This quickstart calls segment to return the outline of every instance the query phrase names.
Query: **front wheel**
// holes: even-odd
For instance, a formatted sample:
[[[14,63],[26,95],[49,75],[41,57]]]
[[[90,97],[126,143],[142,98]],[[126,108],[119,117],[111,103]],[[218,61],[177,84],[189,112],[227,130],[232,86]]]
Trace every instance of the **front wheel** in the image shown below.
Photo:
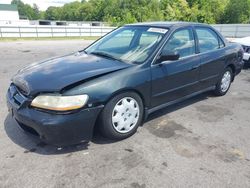
[[[216,88],[214,92],[217,96],[221,96],[225,95],[228,91],[231,85],[231,83],[233,79],[232,69],[229,67],[225,69],[224,73],[223,73],[221,78],[217,84],[216,83]]]
[[[142,122],[143,116],[143,104],[141,98],[135,93],[131,92],[127,92],[118,95],[111,99],[105,106],[100,116],[99,121],[101,133],[107,138],[119,140],[124,139],[134,134],[139,126]]]

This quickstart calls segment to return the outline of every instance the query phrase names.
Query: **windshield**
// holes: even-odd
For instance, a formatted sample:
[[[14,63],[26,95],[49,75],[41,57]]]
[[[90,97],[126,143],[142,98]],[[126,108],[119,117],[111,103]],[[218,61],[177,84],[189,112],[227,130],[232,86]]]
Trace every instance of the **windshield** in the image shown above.
[[[167,29],[152,27],[139,27],[127,26],[118,29],[112,32],[101,39],[86,49],[85,48],[85,53],[97,55],[122,61],[128,63],[143,63],[150,55],[155,49],[163,37],[163,35],[167,33]]]

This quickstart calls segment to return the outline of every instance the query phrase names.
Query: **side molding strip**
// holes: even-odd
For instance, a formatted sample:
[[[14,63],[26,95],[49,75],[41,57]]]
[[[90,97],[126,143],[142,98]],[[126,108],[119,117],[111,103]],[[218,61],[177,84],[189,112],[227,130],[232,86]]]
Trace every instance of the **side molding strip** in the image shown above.
[[[156,111],[171,105],[181,102],[185,100],[193,97],[202,93],[216,89],[215,88],[215,86],[210,87],[208,88],[194,93],[181,98],[173,101],[171,101],[167,103],[165,103],[161,105],[157,106],[147,110],[147,115],[152,113]]]

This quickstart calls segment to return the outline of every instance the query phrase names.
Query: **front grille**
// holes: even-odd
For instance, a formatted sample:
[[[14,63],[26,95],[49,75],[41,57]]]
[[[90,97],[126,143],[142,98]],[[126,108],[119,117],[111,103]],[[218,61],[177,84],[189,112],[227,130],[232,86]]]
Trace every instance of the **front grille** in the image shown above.
[[[14,84],[11,84],[10,88],[9,89],[9,93],[11,100],[15,103],[17,107],[20,107],[23,103],[24,105],[24,103],[27,99]]]
[[[28,92],[17,86],[16,87],[17,89],[19,93],[20,93],[25,96],[28,96]]]

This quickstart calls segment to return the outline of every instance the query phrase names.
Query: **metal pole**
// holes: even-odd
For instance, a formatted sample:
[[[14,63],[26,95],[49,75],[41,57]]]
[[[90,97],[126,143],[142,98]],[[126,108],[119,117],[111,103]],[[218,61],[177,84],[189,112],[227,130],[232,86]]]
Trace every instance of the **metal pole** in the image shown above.
[[[19,32],[19,36],[21,39],[21,35],[20,26],[18,26]]]
[[[38,29],[36,25],[36,35],[38,39]]]
[[[235,38],[237,38],[238,30],[238,25],[234,26],[236,27],[235,36]]]
[[[53,39],[53,30],[51,25],[51,35]]]

